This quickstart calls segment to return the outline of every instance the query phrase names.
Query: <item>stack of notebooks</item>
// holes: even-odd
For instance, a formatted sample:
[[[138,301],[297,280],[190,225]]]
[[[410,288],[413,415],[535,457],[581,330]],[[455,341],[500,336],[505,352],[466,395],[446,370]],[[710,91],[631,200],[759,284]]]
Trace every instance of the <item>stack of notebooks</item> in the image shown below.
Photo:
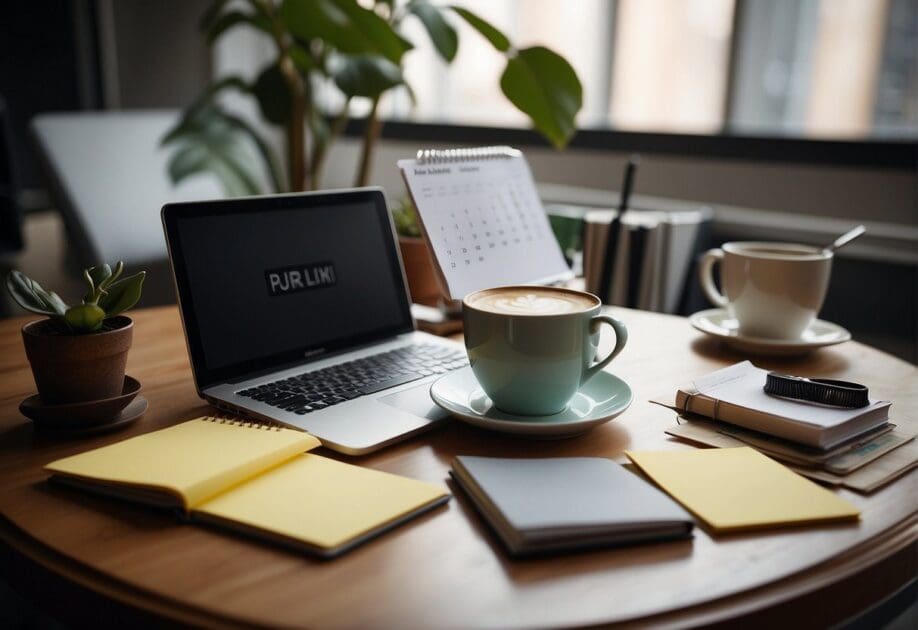
[[[587,291],[605,297],[607,303],[646,310],[673,313],[677,312],[693,261],[697,253],[702,226],[711,219],[711,209],[702,207],[694,210],[628,210],[620,216],[616,210],[597,210],[587,213],[584,220],[584,243],[583,270]],[[618,217],[618,233],[611,256],[607,249],[610,226]],[[610,266],[607,286],[602,286],[606,265]]]
[[[767,395],[763,389],[767,372],[745,361],[695,380],[693,386],[678,390],[674,405],[665,404],[682,414],[684,421],[668,429],[667,433],[675,437],[710,446],[721,447],[750,446],[787,464],[801,474],[823,482],[863,492],[871,492],[918,465],[918,445],[915,441],[917,419],[899,419],[890,422],[890,402],[872,400],[867,407],[854,409],[836,408]]]
[[[282,428],[204,417],[50,463],[45,468],[56,482],[123,499],[176,510],[183,518],[223,528],[292,547],[324,557],[334,556],[448,500],[450,494],[438,486],[336,461],[306,452],[321,445],[317,439],[308,434]]]

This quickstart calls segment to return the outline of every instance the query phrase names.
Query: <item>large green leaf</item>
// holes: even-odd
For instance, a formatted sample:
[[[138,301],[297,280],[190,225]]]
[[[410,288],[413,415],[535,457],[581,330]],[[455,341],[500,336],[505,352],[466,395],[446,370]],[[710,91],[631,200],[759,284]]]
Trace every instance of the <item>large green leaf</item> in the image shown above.
[[[221,12],[229,0],[214,0],[206,10],[202,16],[199,23],[199,27],[201,31],[206,33],[209,29],[212,23]]]
[[[479,17],[473,13],[461,7],[453,6],[449,7],[468,23],[468,24],[474,28],[492,44],[496,49],[502,52],[506,52],[510,50],[511,46],[510,40],[498,29],[485,20]]]
[[[363,8],[353,0],[283,0],[280,9],[280,18],[295,37],[306,42],[319,38],[337,51],[350,54],[377,53],[383,55],[395,63],[399,63],[403,54],[412,48],[412,44],[396,33],[390,24],[370,10]]]
[[[407,10],[417,16],[427,31],[430,38],[440,56],[449,63],[454,59],[458,49],[458,36],[456,31],[445,19],[439,8],[432,5],[425,0],[414,0],[408,4]]]
[[[271,30],[271,25],[269,20],[265,16],[258,14],[251,14],[238,11],[230,11],[221,15],[209,25],[206,35],[207,44],[211,44],[229,30],[234,27],[241,24],[247,24],[252,26],[257,29],[270,34]]]
[[[265,68],[257,78],[252,86],[251,91],[256,98],[264,118],[275,125],[283,126],[289,123],[291,115],[291,92],[279,66],[275,63]]]
[[[185,111],[177,124],[166,133],[160,141],[160,145],[165,145],[189,132],[189,128],[196,125],[195,119],[203,109],[213,107],[212,103],[217,94],[229,88],[235,89],[243,93],[251,93],[251,88],[240,76],[227,76],[209,85],[201,95]]]
[[[376,98],[385,91],[403,82],[401,70],[397,65],[384,58],[373,55],[334,55],[329,60],[329,70],[337,86],[347,97],[360,96],[372,98]]]
[[[273,150],[255,129],[244,119],[235,115],[224,112],[223,115],[226,123],[249,138],[255,146],[261,157],[264,162],[266,172],[272,184],[274,192],[280,193],[285,191],[283,173],[275,154]]]
[[[320,70],[320,68],[305,47],[297,43],[293,43],[288,49],[288,53],[298,70],[304,75],[315,70]]]
[[[178,144],[179,148],[170,159],[168,170],[172,181],[177,183],[190,176],[202,173],[211,173],[217,176],[229,196],[258,194],[261,188],[254,172],[257,168],[253,161],[251,146],[231,117],[216,106],[210,105],[185,118],[169,135],[168,142]]]
[[[517,55],[510,58],[501,79],[501,88],[508,99],[531,119],[536,129],[541,133],[557,148],[564,148],[576,131],[575,117],[582,105],[582,86],[573,68],[560,56],[546,48],[538,46],[520,50]]]
[[[145,272],[141,271],[133,275],[121,279],[109,286],[106,293],[99,298],[98,306],[104,310],[106,317],[111,317],[119,314],[133,307],[141,297],[143,283],[145,279]]]
[[[56,293],[45,291],[38,282],[31,279],[18,270],[12,270],[7,277],[7,289],[12,298],[23,308],[29,311],[45,315],[62,317],[67,310],[67,306]]]
[[[371,44],[373,50],[381,54],[394,63],[398,64],[405,53],[413,48],[412,43],[405,39],[384,19],[371,10],[361,6],[354,0],[332,0],[349,18],[352,24]]]

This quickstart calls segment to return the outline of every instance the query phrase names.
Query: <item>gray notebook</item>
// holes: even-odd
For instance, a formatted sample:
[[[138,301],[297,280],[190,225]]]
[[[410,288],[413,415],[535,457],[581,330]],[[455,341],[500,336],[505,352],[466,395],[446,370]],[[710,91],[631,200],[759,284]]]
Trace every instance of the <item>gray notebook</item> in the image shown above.
[[[512,553],[521,554],[690,537],[693,526],[692,517],[661,491],[614,462],[603,458],[510,459],[467,456],[458,456],[453,464],[451,474],[472,499],[476,506]]]

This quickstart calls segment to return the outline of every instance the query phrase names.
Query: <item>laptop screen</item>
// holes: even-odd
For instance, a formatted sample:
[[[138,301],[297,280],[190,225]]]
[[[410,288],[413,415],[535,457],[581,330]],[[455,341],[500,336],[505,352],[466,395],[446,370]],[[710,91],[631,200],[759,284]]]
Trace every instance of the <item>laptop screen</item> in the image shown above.
[[[195,370],[199,386],[240,377],[259,371],[359,345],[413,329],[410,311],[390,223],[382,194],[378,189],[357,191],[169,205],[162,210]]]

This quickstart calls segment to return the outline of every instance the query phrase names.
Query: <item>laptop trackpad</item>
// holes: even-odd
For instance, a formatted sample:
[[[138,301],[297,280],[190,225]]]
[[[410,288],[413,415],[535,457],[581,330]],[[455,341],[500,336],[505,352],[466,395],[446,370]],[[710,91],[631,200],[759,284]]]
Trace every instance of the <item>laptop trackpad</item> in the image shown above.
[[[378,399],[379,401],[398,409],[405,411],[413,415],[431,420],[440,420],[448,416],[447,412],[435,404],[430,397],[430,383],[420,385]]]

